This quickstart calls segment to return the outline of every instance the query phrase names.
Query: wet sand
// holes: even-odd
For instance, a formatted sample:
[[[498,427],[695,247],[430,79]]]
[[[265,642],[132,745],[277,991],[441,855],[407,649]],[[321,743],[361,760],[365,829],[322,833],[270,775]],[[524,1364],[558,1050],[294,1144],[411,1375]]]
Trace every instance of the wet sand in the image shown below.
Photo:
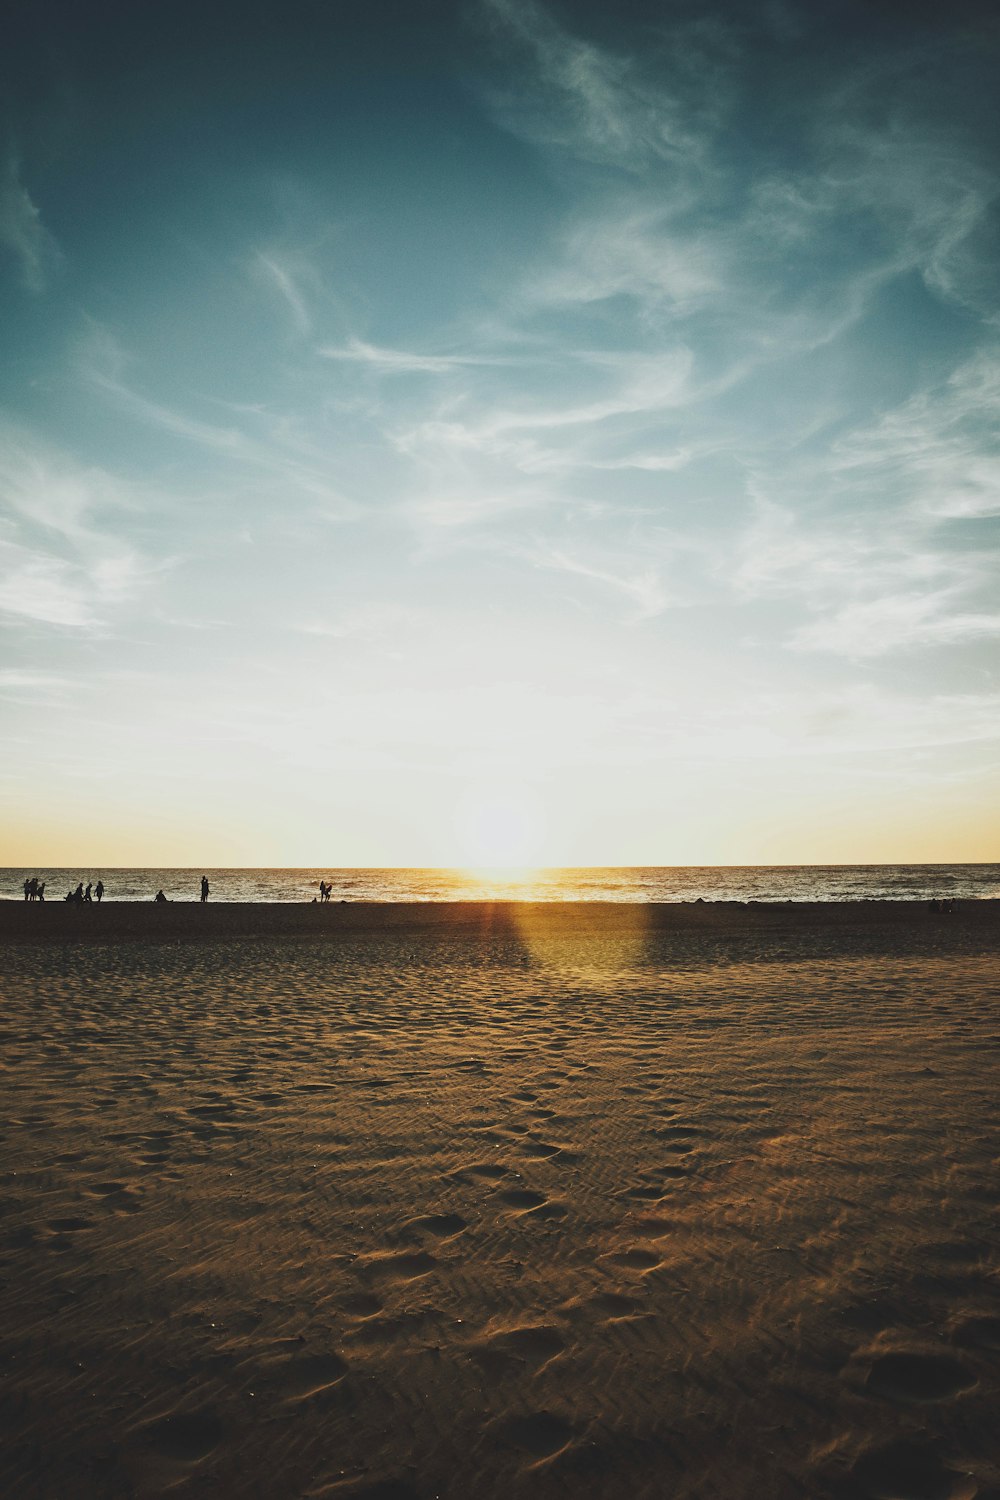
[[[0,1487],[14,1497],[366,1497],[370,1500],[501,1497],[994,1500],[1000,1495],[1000,1088],[1000,903],[971,903],[952,915],[892,902],[831,906],[421,905],[373,906],[25,905],[0,905],[3,1095]]]

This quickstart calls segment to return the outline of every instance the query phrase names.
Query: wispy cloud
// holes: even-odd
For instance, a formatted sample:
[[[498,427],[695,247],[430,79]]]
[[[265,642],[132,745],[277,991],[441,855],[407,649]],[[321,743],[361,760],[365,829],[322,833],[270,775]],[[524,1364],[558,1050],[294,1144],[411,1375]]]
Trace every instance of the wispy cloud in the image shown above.
[[[865,484],[891,498],[904,500],[909,509],[946,520],[1000,515],[1000,344],[989,344],[954,370],[942,383],[921,390],[866,429],[859,430],[833,445],[833,470],[844,484]]]
[[[80,464],[72,456],[23,426],[0,419],[0,506],[7,522],[7,537],[0,545],[0,609],[33,620],[88,630],[100,629],[106,611],[138,596],[153,570],[134,546],[113,531],[114,519],[136,511],[149,496],[103,469]]]
[[[101,592],[96,580],[80,565],[3,541],[0,545],[0,612],[41,623],[90,631],[101,625],[98,609]]]
[[[632,606],[629,617],[637,621],[652,619],[661,614],[670,601],[659,570],[653,565],[617,572],[604,561],[589,561],[551,544],[538,543],[523,550],[535,567],[576,576],[607,587],[625,596]]]
[[[281,250],[261,250],[254,254],[250,262],[252,273],[277,295],[289,314],[295,332],[302,337],[309,337],[313,330],[313,320],[309,304],[309,294],[306,288],[307,283],[316,279],[313,268],[296,256]]]
[[[793,633],[789,645],[800,651],[825,651],[856,658],[876,657],[900,650],[953,645],[1000,635],[1000,611],[974,613],[954,608],[954,597],[945,592],[927,594],[901,594],[845,605],[831,615],[801,627]]]
[[[83,381],[113,405],[142,424],[167,432],[185,443],[206,451],[231,467],[255,471],[282,486],[283,498],[294,495],[314,507],[321,507],[327,518],[349,518],[358,513],[356,504],[343,494],[332,478],[333,465],[329,448],[304,429],[301,421],[265,407],[226,402],[225,408],[233,420],[227,425],[194,415],[183,407],[149,397],[126,378],[128,361],[118,342],[105,329],[86,339],[79,358],[79,372]],[[217,409],[222,402],[200,402]]]
[[[382,644],[400,639],[420,623],[421,613],[409,606],[375,601],[345,609],[336,617],[310,618],[294,627],[300,633],[329,639],[374,644]]]
[[[528,64],[515,84],[493,91],[493,105],[505,122],[537,144],[569,151],[583,158],[636,172],[659,160],[687,173],[705,170],[705,138],[728,104],[726,41],[721,25],[677,27],[667,59],[662,38],[657,70],[646,70],[639,59],[626,53],[615,54],[564,29],[547,9],[530,0],[482,0],[481,10],[509,45],[519,47]]]
[[[6,249],[17,265],[22,286],[30,292],[39,293],[44,290],[53,271],[60,264],[62,257],[55,240],[43,224],[40,213],[22,182],[20,164],[12,149],[8,149],[0,164],[0,246]]]
[[[343,346],[329,345],[320,347],[318,353],[325,359],[364,366],[376,373],[387,375],[421,374],[444,375],[474,367],[501,367],[525,362],[498,355],[465,353],[457,354],[427,354],[377,346],[352,336]]]
[[[46,706],[60,707],[66,703],[68,694],[80,691],[82,684],[79,679],[59,672],[18,668],[0,669],[0,695],[12,704],[21,704],[33,707]]]

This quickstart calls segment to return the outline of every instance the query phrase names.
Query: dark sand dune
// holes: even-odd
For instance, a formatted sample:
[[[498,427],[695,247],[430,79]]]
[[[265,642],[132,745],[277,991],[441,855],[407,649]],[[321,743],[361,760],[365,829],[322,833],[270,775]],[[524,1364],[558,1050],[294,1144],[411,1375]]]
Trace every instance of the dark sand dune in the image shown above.
[[[1,908],[4,1156],[1,1182],[2,1491],[17,1498],[157,1496],[428,1500],[432,1497],[723,1497],[727,1500],[996,1500],[1000,1493],[1000,1090],[1000,911],[990,902],[948,915],[876,902],[854,907],[104,907],[99,910]]]

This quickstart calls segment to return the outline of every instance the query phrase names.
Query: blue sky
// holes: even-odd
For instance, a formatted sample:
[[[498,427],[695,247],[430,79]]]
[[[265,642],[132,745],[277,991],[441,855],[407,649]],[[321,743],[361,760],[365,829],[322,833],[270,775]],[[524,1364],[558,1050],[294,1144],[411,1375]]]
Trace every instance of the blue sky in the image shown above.
[[[19,18],[4,60],[0,131],[0,601],[5,862],[433,864],[515,858],[556,864],[994,859],[1000,830],[997,519],[1000,514],[1000,321],[997,69],[1000,25],[988,8],[834,4],[550,6],[523,0],[466,3],[275,6],[38,6]]]

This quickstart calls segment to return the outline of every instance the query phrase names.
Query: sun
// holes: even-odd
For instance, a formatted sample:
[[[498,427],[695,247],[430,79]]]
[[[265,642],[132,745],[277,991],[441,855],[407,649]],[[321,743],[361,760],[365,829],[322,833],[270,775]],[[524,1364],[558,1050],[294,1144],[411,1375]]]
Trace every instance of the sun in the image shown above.
[[[524,787],[469,788],[456,808],[456,829],[462,865],[478,868],[530,867],[537,863],[541,851],[545,820],[536,795]]]

